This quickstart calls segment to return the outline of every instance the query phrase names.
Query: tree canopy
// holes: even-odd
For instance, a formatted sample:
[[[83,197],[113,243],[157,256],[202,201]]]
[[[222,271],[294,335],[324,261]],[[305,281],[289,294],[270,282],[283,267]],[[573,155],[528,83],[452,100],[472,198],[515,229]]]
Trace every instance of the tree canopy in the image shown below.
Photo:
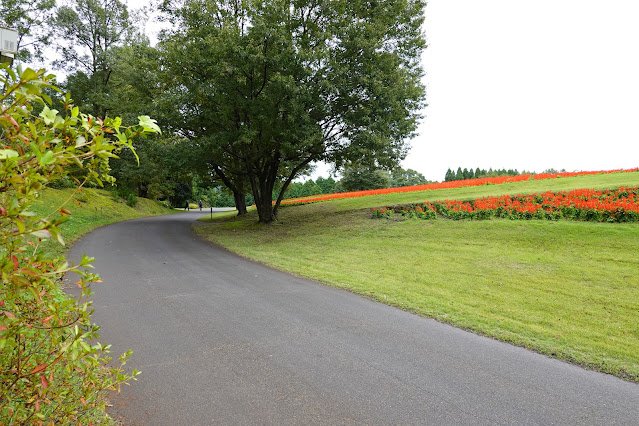
[[[70,77],[67,85],[73,87],[76,99],[80,94],[84,101],[91,106],[91,112],[97,116],[103,117],[107,114],[108,92],[106,88],[109,83],[113,70],[115,60],[114,55],[115,48],[120,46],[131,26],[131,22],[126,5],[118,0],[75,0],[69,5],[61,6],[57,11],[55,25],[61,36],[58,45],[59,58],[55,63],[57,67],[75,72]]]
[[[391,177],[388,171],[364,166],[355,165],[351,165],[346,167],[338,186],[340,191],[344,192],[365,190],[387,188],[391,186]]]
[[[391,187],[399,187],[419,185],[430,183],[422,174],[412,169],[404,169],[400,167],[395,169],[391,173]]]
[[[425,44],[421,31],[424,4],[422,0],[365,1],[361,0],[296,1],[222,0],[191,0],[177,3],[166,0],[161,8],[176,24],[176,29],[165,34],[159,46],[163,73],[159,118],[166,128],[189,140],[203,165],[232,189],[249,189],[255,200],[260,221],[268,223],[276,217],[279,204],[290,182],[312,163],[321,160],[340,166],[350,162],[376,167],[394,168],[407,152],[406,140],[413,136],[424,98],[419,55]],[[272,194],[276,187],[280,188],[276,203],[272,205]]]

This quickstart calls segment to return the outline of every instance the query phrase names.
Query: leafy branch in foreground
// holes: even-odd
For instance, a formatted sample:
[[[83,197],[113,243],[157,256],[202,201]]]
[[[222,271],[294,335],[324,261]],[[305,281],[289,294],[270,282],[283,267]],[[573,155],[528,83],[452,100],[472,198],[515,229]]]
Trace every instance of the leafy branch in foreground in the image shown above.
[[[134,128],[122,127],[120,118],[102,119],[83,114],[74,106],[68,95],[64,98],[62,112],[51,108],[51,99],[44,93],[45,89],[57,89],[50,84],[54,76],[28,69],[15,72],[3,65],[0,71],[0,87],[6,88],[0,95],[0,272],[2,279],[0,290],[0,419],[9,424],[48,422],[72,422],[89,423],[104,417],[104,389],[116,389],[137,375],[137,371],[127,374],[122,370],[130,351],[121,356],[119,363],[110,363],[109,346],[98,342],[98,327],[90,321],[91,308],[89,283],[99,282],[99,277],[88,270],[93,259],[85,256],[76,264],[70,263],[62,257],[52,257],[39,250],[42,239],[54,237],[64,244],[58,227],[69,218],[70,212],[62,205],[46,217],[40,217],[28,210],[44,186],[51,182],[73,174],[79,188],[89,181],[101,184],[114,181],[109,175],[108,159],[116,156],[123,147],[131,148],[133,138],[160,130],[149,117],[140,117],[138,126]],[[78,278],[75,283],[81,290],[81,296],[76,300],[64,293],[61,286],[62,275],[74,273]],[[37,117],[33,111],[37,103],[43,108]]]

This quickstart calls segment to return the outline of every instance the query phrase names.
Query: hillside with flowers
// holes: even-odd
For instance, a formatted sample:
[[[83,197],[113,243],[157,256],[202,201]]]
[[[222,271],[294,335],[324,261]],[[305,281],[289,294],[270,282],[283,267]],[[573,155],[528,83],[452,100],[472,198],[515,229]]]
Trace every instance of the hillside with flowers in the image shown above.
[[[632,169],[624,169],[601,171],[587,171],[555,173],[527,174],[522,174],[514,176],[505,176],[458,180],[432,183],[421,185],[378,189],[317,195],[313,196],[286,199],[281,202],[285,205],[300,204],[338,199],[365,197],[375,195],[417,192],[434,190],[439,189],[447,189],[488,185],[498,185],[508,183],[523,182],[533,180],[541,180],[583,176],[587,176],[616,173],[629,173],[639,171],[639,167]]]

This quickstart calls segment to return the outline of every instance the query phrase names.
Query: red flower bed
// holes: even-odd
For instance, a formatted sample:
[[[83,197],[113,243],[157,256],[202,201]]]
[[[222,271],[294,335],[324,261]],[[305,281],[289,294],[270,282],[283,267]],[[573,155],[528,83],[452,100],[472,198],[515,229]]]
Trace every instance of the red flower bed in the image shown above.
[[[515,219],[549,219],[554,220],[562,218],[577,220],[620,222],[639,222],[639,188],[622,188],[615,190],[601,191],[590,189],[581,189],[570,191],[537,193],[529,195],[505,195],[497,197],[485,197],[469,201],[450,200],[430,202],[415,205],[405,206],[385,207],[373,210],[373,217],[390,217],[396,213],[404,217],[419,217],[427,219],[436,218],[436,213],[452,219],[488,219],[497,217]]]
[[[639,168],[623,170],[625,169],[603,171],[570,172],[550,174],[550,173],[532,175],[528,174],[513,176],[496,177],[434,183],[422,185],[401,187],[339,193],[318,195],[312,196],[288,199],[283,200],[281,204],[291,205],[345,198],[354,198],[375,195],[395,193],[414,192],[430,190],[487,185],[488,184],[500,184],[514,182],[526,181],[532,179],[537,180],[557,178],[620,172],[632,172],[639,171]]]

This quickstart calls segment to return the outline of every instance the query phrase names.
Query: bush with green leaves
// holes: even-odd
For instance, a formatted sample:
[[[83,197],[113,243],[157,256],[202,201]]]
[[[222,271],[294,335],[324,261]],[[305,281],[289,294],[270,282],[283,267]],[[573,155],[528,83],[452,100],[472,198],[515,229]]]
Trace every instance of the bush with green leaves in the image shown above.
[[[62,206],[53,206],[49,217],[40,217],[30,211],[30,206],[46,185],[66,178],[72,170],[75,179],[82,170],[78,189],[89,182],[110,182],[108,159],[116,156],[122,148],[131,147],[132,138],[160,130],[152,119],[144,116],[139,118],[139,127],[122,127],[120,118],[102,119],[82,114],[66,94],[59,110],[53,109],[45,90],[54,89],[52,75],[30,69],[14,71],[3,65],[0,69],[0,204],[0,272],[2,279],[0,290],[0,418],[4,424],[48,423],[85,424],[104,419],[105,389],[115,389],[135,376],[138,372],[126,373],[123,367],[130,352],[120,356],[120,362],[110,362],[109,346],[98,342],[98,327],[90,320],[91,308],[89,283],[99,282],[99,277],[90,271],[92,259],[84,255],[77,265],[61,257],[52,257],[40,249],[41,239],[56,238],[63,244],[59,228],[71,213]],[[62,276],[78,277],[74,284],[81,289],[81,296],[73,299],[62,290]]]
[[[111,194],[112,198],[116,201],[120,201],[121,200],[125,202],[129,207],[134,207],[138,204],[138,199],[135,193],[129,188],[125,186],[119,187],[114,186],[111,190]]]

